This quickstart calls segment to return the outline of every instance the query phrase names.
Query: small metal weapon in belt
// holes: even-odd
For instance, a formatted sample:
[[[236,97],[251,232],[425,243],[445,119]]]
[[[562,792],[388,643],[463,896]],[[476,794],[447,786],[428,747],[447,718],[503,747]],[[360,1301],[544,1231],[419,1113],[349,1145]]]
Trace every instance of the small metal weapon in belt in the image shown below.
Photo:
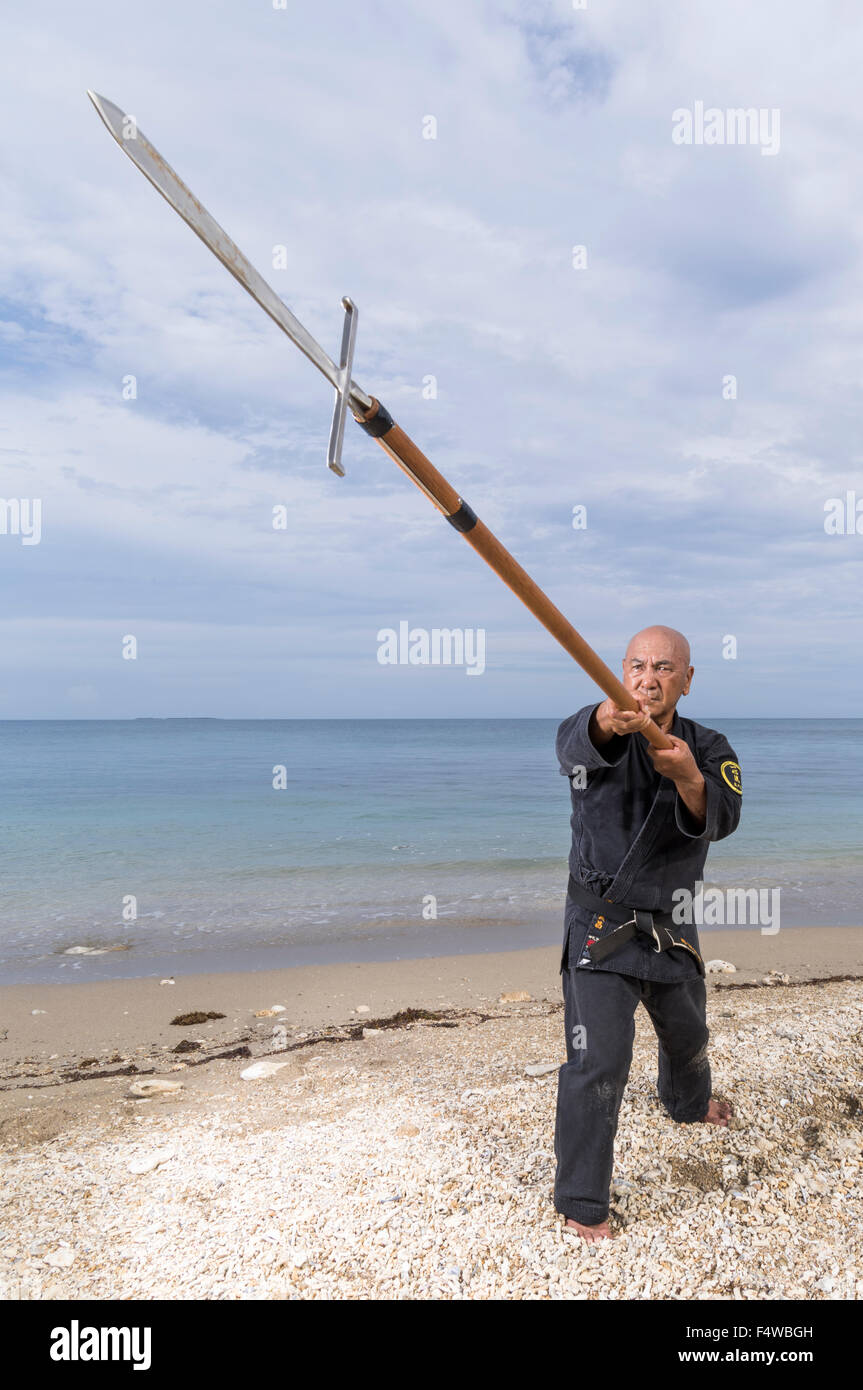
[[[695,958],[700,975],[705,975],[702,957],[681,934],[672,932],[669,923],[673,924],[673,915],[656,910],[643,910],[602,897],[583,886],[570,874],[567,892],[569,898],[594,913],[594,922],[588,933],[586,950],[588,958],[595,964],[600,963],[638,935],[651,940],[655,954],[675,948],[684,948]],[[607,920],[615,924],[615,929],[604,937],[592,933],[601,933]]]
[[[351,379],[357,324],[357,306],[346,296],[341,301],[345,311],[339,365],[335,364],[141,132],[135,119],[104,98],[88,90],[88,96],[114,139],[151,183],[281,329],[335,387],[335,402],[327,454],[328,467],[344,477],[341,454],[347,409],[388,454],[606,694],[620,709],[640,712],[640,705],[553,603],[392,418],[376,398],[368,394]],[[673,748],[672,742],[651,720],[641,732],[655,748]]]

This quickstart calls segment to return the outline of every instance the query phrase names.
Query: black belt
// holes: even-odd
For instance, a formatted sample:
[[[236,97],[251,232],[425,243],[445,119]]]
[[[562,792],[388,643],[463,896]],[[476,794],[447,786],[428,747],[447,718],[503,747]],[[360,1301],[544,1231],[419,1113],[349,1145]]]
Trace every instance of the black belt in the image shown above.
[[[703,960],[694,947],[673,932],[673,916],[669,913],[646,911],[622,904],[611,903],[578,884],[570,874],[568,889],[568,896],[579,904],[592,910],[600,916],[600,928],[605,919],[619,925],[605,939],[596,939],[588,945],[587,952],[594,965],[599,963],[638,935],[644,936],[652,941],[654,951],[658,953],[679,947],[687,950],[695,958],[700,976],[705,974]]]

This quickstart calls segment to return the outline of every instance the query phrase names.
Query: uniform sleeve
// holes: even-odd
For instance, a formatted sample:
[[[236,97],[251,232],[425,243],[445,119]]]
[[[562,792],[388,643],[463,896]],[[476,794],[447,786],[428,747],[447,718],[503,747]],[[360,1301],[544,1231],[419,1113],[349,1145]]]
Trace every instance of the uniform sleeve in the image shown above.
[[[575,768],[582,767],[589,771],[616,766],[624,756],[627,736],[615,734],[600,750],[595,747],[590,738],[588,728],[591,716],[598,707],[598,702],[583,708],[562,722],[557,732],[556,749],[561,775],[572,776]]]
[[[698,831],[696,821],[678,793],[675,802],[675,816],[678,829],[689,838],[717,841],[729,836],[738,826],[742,804],[742,777],[736,753],[724,737],[718,734],[704,749],[696,750],[696,761],[705,780],[707,799],[704,830]]]

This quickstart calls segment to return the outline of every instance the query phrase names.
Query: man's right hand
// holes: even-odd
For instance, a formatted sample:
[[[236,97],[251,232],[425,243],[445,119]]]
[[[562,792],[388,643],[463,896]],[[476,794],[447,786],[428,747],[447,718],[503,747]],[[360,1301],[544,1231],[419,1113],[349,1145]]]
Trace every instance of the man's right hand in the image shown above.
[[[606,744],[615,734],[624,735],[642,731],[649,724],[651,716],[643,711],[635,712],[621,709],[608,697],[594,712],[590,720],[589,734],[595,745]]]

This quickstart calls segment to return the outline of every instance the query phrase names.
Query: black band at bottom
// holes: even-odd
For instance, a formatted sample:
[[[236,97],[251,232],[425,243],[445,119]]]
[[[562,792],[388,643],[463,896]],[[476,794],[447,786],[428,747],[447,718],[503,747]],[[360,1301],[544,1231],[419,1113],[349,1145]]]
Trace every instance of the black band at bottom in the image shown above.
[[[459,532],[464,533],[471,530],[477,523],[478,518],[470,506],[459,498],[460,504],[459,509],[454,513],[446,517],[447,521]]]

